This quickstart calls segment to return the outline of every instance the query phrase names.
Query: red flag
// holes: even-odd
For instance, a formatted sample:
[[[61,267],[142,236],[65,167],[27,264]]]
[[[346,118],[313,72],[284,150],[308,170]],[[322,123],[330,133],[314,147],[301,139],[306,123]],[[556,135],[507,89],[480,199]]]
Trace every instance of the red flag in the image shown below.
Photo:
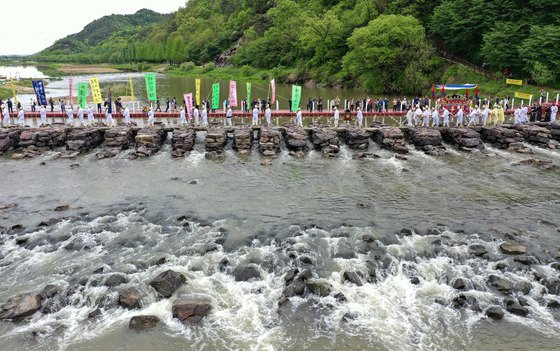
[[[432,85],[432,100],[435,100],[436,98],[436,90],[435,85]]]
[[[236,107],[238,103],[237,100],[236,85],[236,81],[230,81],[229,101],[231,107]]]
[[[275,79],[272,79],[270,83],[271,83],[271,90],[272,92],[271,103],[274,104],[276,103],[276,92]]]
[[[442,85],[441,92],[441,97],[444,98],[446,97],[445,89],[445,85]]]
[[[191,93],[187,94],[184,94],[184,98],[186,107],[186,111],[189,119],[192,119],[193,107],[193,94]]]

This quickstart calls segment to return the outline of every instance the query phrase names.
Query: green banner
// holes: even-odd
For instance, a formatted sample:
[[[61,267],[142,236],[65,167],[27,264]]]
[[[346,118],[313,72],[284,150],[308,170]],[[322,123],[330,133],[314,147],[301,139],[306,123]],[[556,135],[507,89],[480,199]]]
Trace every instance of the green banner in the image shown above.
[[[291,105],[292,112],[296,112],[300,106],[301,94],[301,86],[293,85],[292,88],[292,107]]]
[[[87,108],[86,107],[87,99],[88,83],[84,82],[79,82],[78,85],[78,105],[83,109]]]
[[[157,99],[156,86],[156,81],[155,74],[151,73],[147,73],[145,76],[146,83],[147,95],[149,101],[156,101]]]
[[[220,84],[218,83],[214,83],[212,86],[212,109],[219,109],[220,99]]]
[[[246,83],[247,91],[247,109],[251,109],[252,108],[251,93],[251,83]]]

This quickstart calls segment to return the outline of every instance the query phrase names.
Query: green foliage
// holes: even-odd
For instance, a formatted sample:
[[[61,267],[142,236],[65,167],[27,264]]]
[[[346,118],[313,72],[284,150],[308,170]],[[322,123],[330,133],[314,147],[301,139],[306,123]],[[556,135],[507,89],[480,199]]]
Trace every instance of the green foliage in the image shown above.
[[[187,72],[192,71],[196,66],[193,61],[189,61],[181,64],[180,67],[181,69]]]
[[[548,84],[552,83],[560,78],[560,26],[548,25],[546,26],[532,26],[528,37],[523,42],[519,49],[519,53],[523,58],[526,70],[530,72],[536,82],[540,84]]]
[[[386,92],[394,92],[413,93],[421,91],[427,83],[427,63],[432,51],[426,40],[424,29],[418,20],[411,16],[391,15],[381,15],[364,27],[356,29],[348,40],[350,51],[343,59],[345,69],[360,80],[366,89],[377,93]]]

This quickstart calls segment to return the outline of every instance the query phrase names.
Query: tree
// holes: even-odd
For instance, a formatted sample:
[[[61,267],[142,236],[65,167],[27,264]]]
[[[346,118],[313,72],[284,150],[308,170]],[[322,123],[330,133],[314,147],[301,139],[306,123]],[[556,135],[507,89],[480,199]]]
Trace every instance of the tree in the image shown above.
[[[518,21],[516,22],[500,22],[496,23],[492,30],[485,33],[483,37],[483,44],[481,48],[481,56],[484,60],[493,70],[502,72],[507,66],[511,72],[521,73],[524,64],[522,59],[518,52],[518,48],[523,40],[528,34],[528,27],[524,22]]]
[[[519,49],[519,52],[525,63],[525,70],[530,73],[535,81],[540,84],[548,84],[560,79],[560,52],[558,49],[560,46],[560,27],[553,25],[547,26],[532,26],[528,37],[524,40]]]
[[[369,91],[379,93],[383,92],[394,93],[413,93],[421,90],[427,83],[426,71],[428,67],[428,60],[433,51],[427,42],[424,29],[418,20],[410,16],[392,15],[382,15],[373,20],[365,27],[356,29],[348,40],[350,52],[344,56],[343,61],[344,68],[351,74],[359,79],[362,85]]]

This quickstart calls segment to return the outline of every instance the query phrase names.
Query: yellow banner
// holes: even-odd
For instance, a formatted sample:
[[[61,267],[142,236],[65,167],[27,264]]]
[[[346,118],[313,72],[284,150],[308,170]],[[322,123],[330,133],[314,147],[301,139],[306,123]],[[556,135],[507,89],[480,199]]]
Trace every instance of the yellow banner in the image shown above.
[[[130,76],[129,77],[130,90],[131,96],[131,100],[134,101],[135,101],[135,96],[134,91],[133,82]]]
[[[93,100],[95,104],[99,104],[104,102],[103,101],[99,84],[99,82],[98,78],[91,78],[90,81],[90,85],[92,93]]]
[[[510,79],[506,79],[506,84],[515,85],[523,86],[521,85],[523,85],[523,81],[522,80]]]
[[[17,104],[18,102],[15,86],[13,82],[13,80],[10,76],[10,79],[13,95],[15,103]]]
[[[515,92],[515,98],[525,99],[527,100],[531,99],[532,95],[532,94],[523,93],[517,92]]]
[[[196,79],[195,81],[196,89],[196,103],[199,107],[201,104],[201,81],[200,79]]]

